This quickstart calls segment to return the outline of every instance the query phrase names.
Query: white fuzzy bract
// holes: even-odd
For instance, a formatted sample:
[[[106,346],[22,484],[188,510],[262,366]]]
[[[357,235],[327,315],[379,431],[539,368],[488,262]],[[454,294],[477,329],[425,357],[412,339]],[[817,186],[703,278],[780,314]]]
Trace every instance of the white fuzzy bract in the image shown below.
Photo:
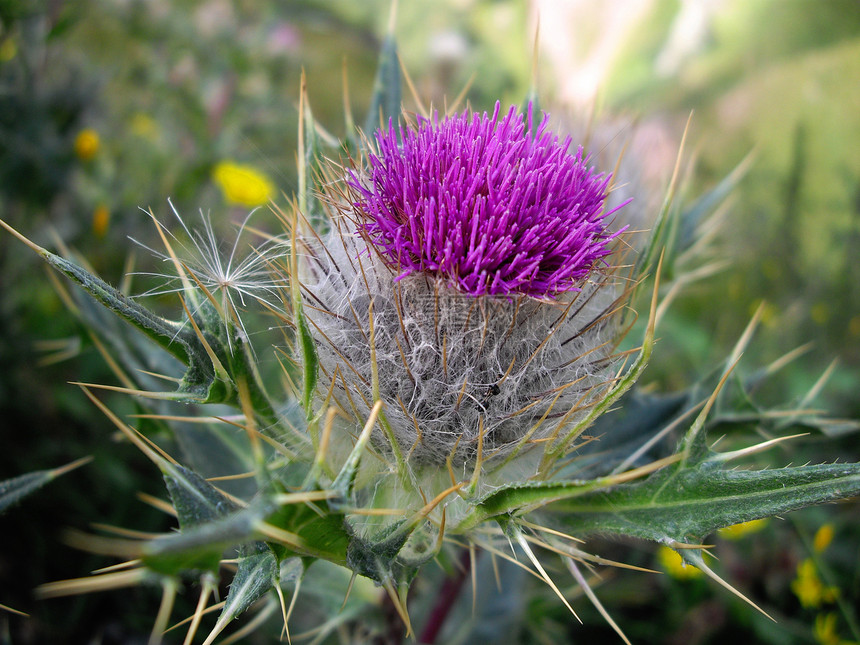
[[[332,387],[338,406],[362,421],[377,398],[384,402],[384,413],[400,452],[415,465],[475,463],[481,438],[482,460],[497,463],[512,453],[549,443],[582,419],[612,379],[617,336],[617,280],[611,272],[595,272],[576,290],[550,301],[526,296],[501,297],[464,295],[433,276],[418,273],[396,281],[396,272],[357,231],[348,216],[340,216],[324,239],[309,236],[304,242],[300,275],[305,295],[304,311],[316,337],[323,393]],[[373,441],[382,452],[391,451],[390,438],[379,431]]]

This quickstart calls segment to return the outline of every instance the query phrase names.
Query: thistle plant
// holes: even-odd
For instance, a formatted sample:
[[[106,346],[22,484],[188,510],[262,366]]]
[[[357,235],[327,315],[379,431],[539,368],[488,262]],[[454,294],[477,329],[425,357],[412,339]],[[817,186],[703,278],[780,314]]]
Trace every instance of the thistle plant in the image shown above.
[[[856,494],[860,489],[860,464],[832,464],[764,470],[734,470],[737,461],[785,439],[786,420],[814,425],[819,418],[802,410],[781,417],[772,440],[721,453],[706,442],[708,427],[733,424],[732,410],[749,385],[733,370],[753,325],[715,376],[678,394],[674,406],[634,388],[654,349],[657,321],[678,285],[689,279],[689,252],[697,246],[696,219],[738,180],[735,173],[688,212],[674,206],[677,170],[647,243],[631,245],[622,205],[606,206],[617,177],[593,166],[587,150],[556,133],[536,105],[413,115],[402,112],[396,49],[391,36],[384,45],[365,136],[352,126],[345,142],[326,143],[302,92],[298,192],[288,207],[273,206],[285,229],[244,252],[239,237],[225,255],[207,219],[198,233],[182,220],[175,234],[156,224],[165,248],[157,253],[174,274],[161,291],[178,293],[177,319],[165,319],[74,263],[4,227],[133,329],[106,323],[98,309],[80,308],[85,320],[102,334],[121,385],[80,384],[83,392],[162,473],[179,531],[152,538],[102,537],[75,540],[81,547],[122,557],[121,563],[91,577],[45,584],[39,593],[49,596],[152,584],[164,589],[150,641],[159,643],[171,623],[174,599],[184,580],[198,580],[201,592],[184,641],[193,642],[220,581],[229,581],[229,590],[203,642],[234,642],[279,612],[287,636],[303,598],[330,598],[333,584],[347,600],[324,609],[313,634],[317,643],[353,618],[344,639],[364,643],[392,632],[376,602],[380,594],[399,619],[401,632],[434,643],[448,610],[411,613],[410,585],[434,562],[472,567],[479,551],[529,570],[575,612],[548,562],[557,560],[624,641],[628,640],[590,586],[584,568],[616,564],[585,550],[578,539],[596,533],[643,538],[677,550],[686,562],[731,590],[703,558],[705,538],[716,529]],[[128,393],[145,409],[146,426],[118,416],[96,395],[97,388]],[[47,471],[5,483],[4,506],[58,474]],[[270,347],[259,346],[252,306],[271,317],[284,338]],[[260,362],[273,355],[280,359],[280,378],[264,377]],[[632,306],[644,292],[647,310],[636,327]],[[228,637],[223,632],[245,612],[256,614]],[[765,409],[747,414],[773,426]]]

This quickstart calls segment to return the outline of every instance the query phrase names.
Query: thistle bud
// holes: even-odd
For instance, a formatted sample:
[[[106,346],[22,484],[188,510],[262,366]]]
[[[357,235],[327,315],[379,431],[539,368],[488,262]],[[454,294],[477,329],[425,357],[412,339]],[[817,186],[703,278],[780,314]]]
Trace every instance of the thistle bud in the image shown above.
[[[302,278],[306,294],[305,312],[315,329],[323,382],[343,409],[363,419],[375,400],[382,400],[390,433],[373,438],[379,449],[404,454],[412,464],[472,464],[479,454],[486,463],[552,440],[582,418],[610,381],[617,334],[617,301],[621,293],[609,259],[621,231],[611,231],[604,206],[611,178],[590,167],[581,147],[571,154],[571,139],[561,141],[548,128],[547,117],[535,128],[531,108],[525,116],[513,107],[503,116],[497,103],[493,115],[464,113],[446,118],[419,119],[415,127],[379,130],[365,163],[352,171],[345,195],[331,196],[333,225],[327,236],[307,242]]]

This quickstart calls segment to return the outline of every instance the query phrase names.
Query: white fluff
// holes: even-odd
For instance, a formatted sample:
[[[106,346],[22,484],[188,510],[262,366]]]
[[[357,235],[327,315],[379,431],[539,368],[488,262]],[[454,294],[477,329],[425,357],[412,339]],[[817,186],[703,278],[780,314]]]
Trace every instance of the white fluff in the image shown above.
[[[618,318],[613,311],[619,290],[612,275],[595,271],[579,292],[569,292],[552,301],[525,297],[474,297],[464,295],[433,276],[417,273],[396,282],[397,275],[356,232],[348,217],[339,216],[324,239],[305,239],[300,276],[305,297],[304,310],[316,339],[321,372],[320,391],[324,396],[337,373],[334,391],[339,407],[363,421],[374,403],[371,339],[371,315],[380,400],[384,401],[384,413],[401,452],[415,465],[443,465],[449,457],[455,465],[475,463],[479,437],[483,433],[483,459],[496,461],[520,446],[532,448],[534,440],[565,434],[565,429],[581,420],[606,387],[612,372]],[[372,440],[381,452],[391,452],[390,441],[377,429]]]

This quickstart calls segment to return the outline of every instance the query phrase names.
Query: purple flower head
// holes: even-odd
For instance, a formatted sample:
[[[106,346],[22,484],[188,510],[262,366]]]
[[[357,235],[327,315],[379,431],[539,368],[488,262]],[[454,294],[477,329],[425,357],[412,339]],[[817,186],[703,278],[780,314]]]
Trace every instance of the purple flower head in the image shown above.
[[[548,128],[548,116],[534,130],[530,106],[527,121],[513,106],[502,118],[498,102],[492,116],[467,113],[446,118],[420,119],[416,129],[393,128],[375,133],[378,152],[369,154],[369,168],[365,177],[353,176],[351,184],[359,193],[354,205],[361,217],[360,227],[384,258],[401,272],[397,280],[419,271],[438,276],[468,295],[552,297],[560,292],[576,290],[598,261],[610,253],[610,243],[617,234],[606,231],[604,205],[610,178],[588,166],[581,147],[573,155],[569,154],[570,137],[561,142]]]

